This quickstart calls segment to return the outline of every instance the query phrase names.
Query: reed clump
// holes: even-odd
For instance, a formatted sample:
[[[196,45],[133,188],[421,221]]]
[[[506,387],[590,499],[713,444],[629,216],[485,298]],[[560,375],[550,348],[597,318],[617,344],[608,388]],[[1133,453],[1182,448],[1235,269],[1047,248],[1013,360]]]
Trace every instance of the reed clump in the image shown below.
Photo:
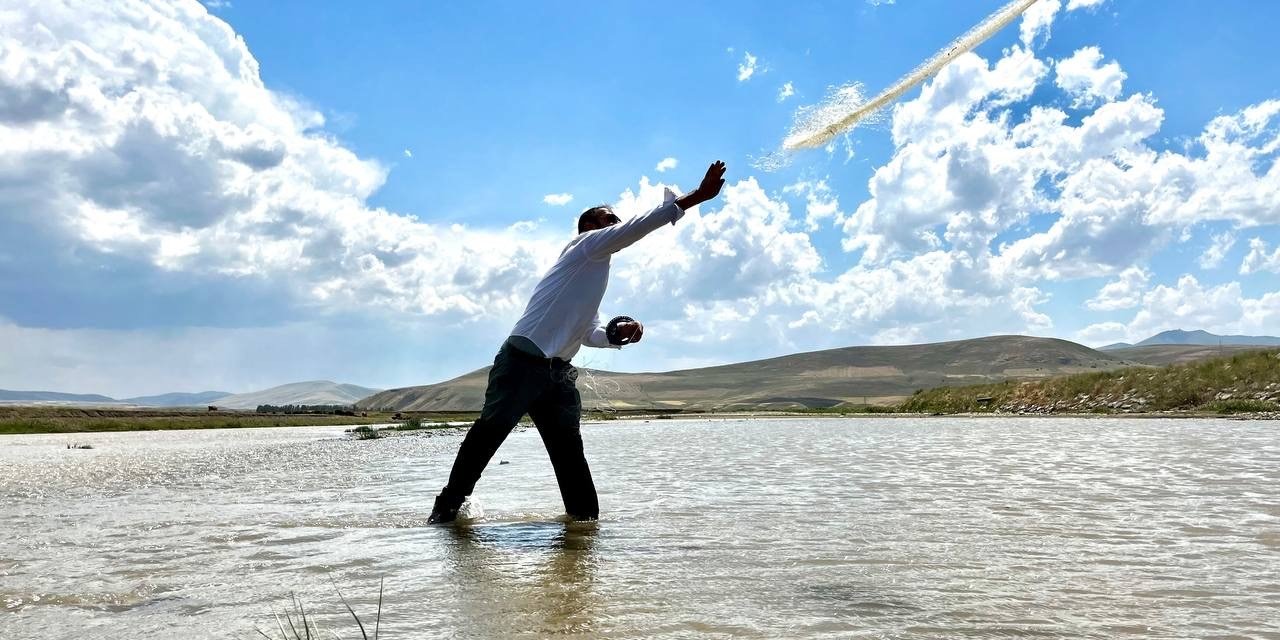
[[[309,616],[301,599],[295,593],[290,592],[290,605],[285,607],[279,613],[273,612],[273,617],[276,624],[275,634],[269,634],[261,629],[254,627],[259,636],[268,640],[318,640],[323,637],[341,638],[330,630],[327,635],[322,635],[322,630],[313,616]],[[377,640],[380,629],[380,623],[383,595],[383,580],[380,579],[377,609],[373,623],[371,637],[364,623],[334,583],[334,588],[345,607],[357,625],[362,640]]]

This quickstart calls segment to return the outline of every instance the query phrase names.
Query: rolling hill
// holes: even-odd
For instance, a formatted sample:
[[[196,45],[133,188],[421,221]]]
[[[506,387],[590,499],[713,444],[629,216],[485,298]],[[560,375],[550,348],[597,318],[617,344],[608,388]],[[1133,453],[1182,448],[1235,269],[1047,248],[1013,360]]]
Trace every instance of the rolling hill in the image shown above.
[[[721,366],[657,373],[618,373],[582,369],[578,382],[586,408],[709,410],[713,409],[829,407],[843,403],[892,402],[923,388],[997,381],[1013,378],[1026,379],[1115,368],[1135,364],[1120,357],[1060,339],[1019,336],[996,336],[976,339],[919,345],[846,347]],[[359,408],[405,411],[477,411],[482,406],[488,367],[437,384],[388,390],[359,401]]]
[[[282,385],[264,390],[222,397],[212,404],[221,408],[230,409],[254,409],[260,405],[350,405],[365,397],[378,393],[378,389],[367,388],[351,384],[341,384],[329,381],[309,381]]]
[[[1186,363],[1236,354],[1242,352],[1255,351],[1266,347],[1255,345],[1215,345],[1211,346],[1186,344],[1154,344],[1143,346],[1133,346],[1105,350],[1106,354],[1134,362],[1154,366],[1162,366]]]

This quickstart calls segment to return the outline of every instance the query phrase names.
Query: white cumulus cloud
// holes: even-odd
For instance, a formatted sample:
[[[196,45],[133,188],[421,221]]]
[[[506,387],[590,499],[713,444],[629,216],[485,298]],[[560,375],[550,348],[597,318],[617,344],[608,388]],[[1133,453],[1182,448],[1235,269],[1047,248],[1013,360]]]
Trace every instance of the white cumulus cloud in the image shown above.
[[[656,164],[655,171],[661,173],[671,169],[675,169],[678,165],[678,160],[673,157],[665,157]]]
[[[1151,273],[1144,268],[1136,266],[1126,269],[1120,273],[1117,278],[1103,286],[1094,297],[1086,302],[1086,306],[1093,310],[1108,311],[1132,308],[1138,305],[1151,278]]]
[[[1025,11],[1019,27],[1020,39],[1024,46],[1030,48],[1038,37],[1043,35],[1046,40],[1049,36],[1052,24],[1057,13],[1062,7],[1060,0],[1039,0]]]
[[[573,200],[573,195],[569,193],[554,193],[544,195],[542,201],[546,204],[554,206],[562,206],[566,205]]]
[[[1249,251],[1243,260],[1239,270],[1242,275],[1265,271],[1280,274],[1280,246],[1273,251],[1270,250],[1268,244],[1260,238],[1255,237],[1249,241]]]
[[[386,181],[387,169],[375,161],[360,158],[324,132],[322,115],[263,85],[255,58],[231,28],[196,2],[126,1],[94,4],[51,1],[21,4],[0,13],[0,47],[6,63],[0,65],[0,184],[23,184],[22,190],[0,190],[5,230],[28,238],[26,252],[45,245],[68,247],[68,251],[36,258],[45,273],[102,272],[128,265],[188,274],[213,286],[270,282],[296,304],[324,309],[364,308],[466,319],[520,308],[518,292],[556,250],[512,231],[436,225],[367,204],[368,198]],[[145,287],[144,277],[115,285]],[[152,294],[140,287],[132,295]]]
[[[1127,75],[1115,61],[1102,64],[1103,57],[1099,47],[1087,46],[1076,51],[1072,56],[1056,63],[1056,71],[1055,84],[1074,98],[1074,106],[1080,107],[1116,99],[1119,95]]]

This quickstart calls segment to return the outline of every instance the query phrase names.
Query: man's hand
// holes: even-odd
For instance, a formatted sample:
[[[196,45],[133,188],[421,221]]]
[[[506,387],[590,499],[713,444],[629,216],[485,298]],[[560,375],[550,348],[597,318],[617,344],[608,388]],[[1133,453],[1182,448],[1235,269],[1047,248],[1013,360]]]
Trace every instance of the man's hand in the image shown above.
[[[718,160],[710,165],[699,187],[676,200],[676,204],[683,210],[687,209],[717,197],[725,183],[724,177],[726,170],[726,166],[724,162]]]
[[[618,334],[625,344],[633,344],[639,342],[643,334],[643,325],[638,321],[618,323]]]

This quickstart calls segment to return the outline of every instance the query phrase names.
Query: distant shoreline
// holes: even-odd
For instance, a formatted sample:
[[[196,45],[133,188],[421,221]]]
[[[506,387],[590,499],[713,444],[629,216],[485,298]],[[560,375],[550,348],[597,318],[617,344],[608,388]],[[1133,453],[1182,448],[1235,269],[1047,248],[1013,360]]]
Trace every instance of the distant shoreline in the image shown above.
[[[80,408],[29,406],[0,406],[0,435],[73,434],[88,434],[136,431],[227,429],[282,427],[386,425],[401,422],[407,418],[417,419],[423,425],[414,429],[465,428],[457,423],[468,423],[477,418],[480,412],[405,412],[399,415],[383,412],[367,412],[363,415],[262,414],[244,411],[217,411]],[[588,411],[583,417],[584,424],[603,425],[618,421],[814,419],[820,420],[870,418],[908,419],[971,418],[1006,419],[1010,418],[1143,419],[1195,419],[1280,420],[1280,412],[1238,413],[1222,413],[1187,411],[1165,412],[1058,413],[974,412],[937,413],[868,412],[846,411],[751,411],[664,413]]]

